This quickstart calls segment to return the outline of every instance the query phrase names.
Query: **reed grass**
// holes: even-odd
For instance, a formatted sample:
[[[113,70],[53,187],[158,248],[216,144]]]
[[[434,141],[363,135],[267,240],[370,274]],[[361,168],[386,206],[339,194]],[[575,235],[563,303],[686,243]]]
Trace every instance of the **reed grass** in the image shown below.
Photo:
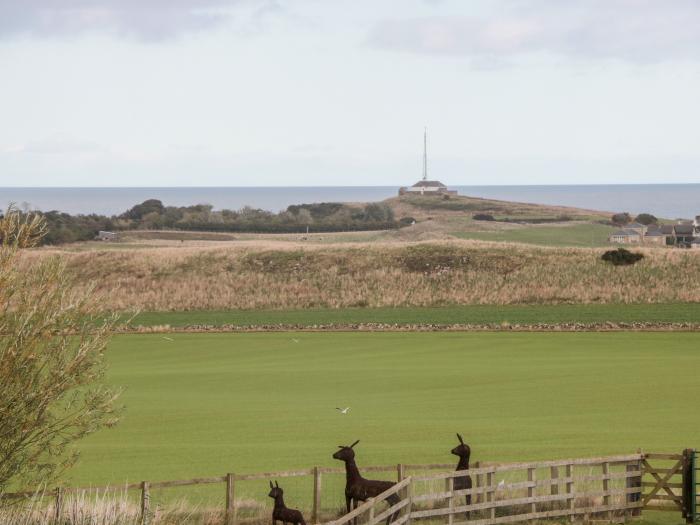
[[[65,258],[81,288],[95,282],[105,310],[181,311],[186,310],[273,309],[367,307],[437,306],[467,304],[508,304],[677,303],[700,302],[700,251],[642,248],[645,259],[631,267],[614,267],[600,260],[603,249],[581,248],[554,248],[472,241],[434,243],[383,243],[300,247],[296,245],[249,246],[245,245],[222,246],[147,248],[139,250],[92,250],[84,252],[71,252],[52,249],[36,250],[23,255],[28,266],[40,258],[54,255]]]

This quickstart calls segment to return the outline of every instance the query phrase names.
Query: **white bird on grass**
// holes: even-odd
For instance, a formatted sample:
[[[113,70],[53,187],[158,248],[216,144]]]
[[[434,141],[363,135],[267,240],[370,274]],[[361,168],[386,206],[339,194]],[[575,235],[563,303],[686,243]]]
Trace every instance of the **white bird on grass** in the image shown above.
[[[498,483],[497,488],[498,489],[503,489],[505,485],[505,481],[503,480],[502,480]]]
[[[295,343],[299,343],[301,341],[298,339],[292,338],[291,341]]]
[[[342,414],[348,414],[350,407],[342,408],[336,407],[336,411],[337,410]]]
[[[175,340],[169,337],[163,336],[163,340],[164,339],[168,341],[172,341],[171,342]]]

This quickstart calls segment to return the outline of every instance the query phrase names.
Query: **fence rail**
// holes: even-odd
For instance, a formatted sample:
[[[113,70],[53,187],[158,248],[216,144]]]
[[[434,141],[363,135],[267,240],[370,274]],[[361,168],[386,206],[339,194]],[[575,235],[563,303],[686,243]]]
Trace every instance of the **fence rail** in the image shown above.
[[[611,521],[639,515],[642,510],[678,510],[684,508],[683,454],[639,453],[601,457],[514,463],[475,463],[474,468],[459,472],[453,471],[453,464],[398,464],[360,467],[363,473],[377,472],[392,473],[398,482],[383,494],[366,502],[347,514],[328,521],[328,512],[337,515],[340,504],[322,513],[323,476],[344,474],[344,468],[322,467],[284,471],[243,474],[230,473],[220,476],[161,481],[145,481],[118,486],[84,487],[60,487],[48,492],[54,499],[55,516],[59,520],[66,494],[90,491],[136,490],[140,492],[141,524],[148,525],[151,515],[151,492],[157,489],[223,484],[222,497],[226,525],[240,525],[245,521],[240,514],[242,499],[241,482],[304,477],[311,480],[309,500],[310,523],[320,524],[325,516],[327,525],[376,525],[398,512],[392,525],[402,525],[422,520],[439,519],[450,525],[492,525],[561,517],[591,517]],[[34,490],[2,495],[6,498],[24,498],[36,496]],[[471,488],[455,488],[455,480],[469,476],[472,481]],[[392,494],[399,495],[399,502],[390,507],[384,500]]]

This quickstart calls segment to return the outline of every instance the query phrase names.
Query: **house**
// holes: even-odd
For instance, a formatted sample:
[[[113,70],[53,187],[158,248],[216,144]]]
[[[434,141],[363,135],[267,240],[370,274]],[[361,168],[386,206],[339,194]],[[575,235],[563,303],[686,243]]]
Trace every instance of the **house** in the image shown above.
[[[695,233],[698,234],[700,234],[700,215],[699,215],[697,216],[696,216],[693,222],[693,225],[695,229]]]
[[[451,195],[456,195],[458,191],[450,190],[440,181],[433,181],[424,179],[417,182],[409,188],[400,188],[399,194],[415,194],[426,195],[424,194],[433,195],[442,195],[446,194]]]
[[[693,224],[679,224],[673,225],[673,230],[674,244],[677,246],[689,247],[691,242],[695,239],[695,228]]]
[[[608,239],[610,243],[623,244],[627,244],[640,243],[642,240],[642,235],[638,231],[629,229],[622,229],[614,232],[610,235]]]
[[[665,244],[672,246],[688,247],[695,237],[695,229],[693,224],[680,223],[673,225],[662,225],[660,229],[661,233],[665,236],[666,242]]]
[[[118,234],[114,232],[104,231],[99,231],[97,237],[96,235],[96,240],[106,241],[104,242],[114,241],[118,240]]]
[[[667,243],[667,235],[663,234],[660,229],[650,229],[644,234],[643,241],[646,244],[652,244],[661,246],[665,246]]]
[[[692,242],[691,240],[690,247],[692,249],[700,249],[700,238],[695,238]]]

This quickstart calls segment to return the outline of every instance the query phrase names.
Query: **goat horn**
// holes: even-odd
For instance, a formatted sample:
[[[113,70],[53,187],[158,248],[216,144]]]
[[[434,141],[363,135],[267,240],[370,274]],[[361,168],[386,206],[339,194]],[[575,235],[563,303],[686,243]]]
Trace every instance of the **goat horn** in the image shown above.
[[[279,487],[277,480],[276,482],[275,480],[275,485],[278,489]]]
[[[462,436],[458,433],[457,432],[457,436],[461,444],[465,444],[464,443]]]
[[[350,448],[352,448],[357,444],[358,444],[360,440],[355,441],[351,446],[350,444]]]
[[[274,488],[272,481],[269,481],[270,488]]]

